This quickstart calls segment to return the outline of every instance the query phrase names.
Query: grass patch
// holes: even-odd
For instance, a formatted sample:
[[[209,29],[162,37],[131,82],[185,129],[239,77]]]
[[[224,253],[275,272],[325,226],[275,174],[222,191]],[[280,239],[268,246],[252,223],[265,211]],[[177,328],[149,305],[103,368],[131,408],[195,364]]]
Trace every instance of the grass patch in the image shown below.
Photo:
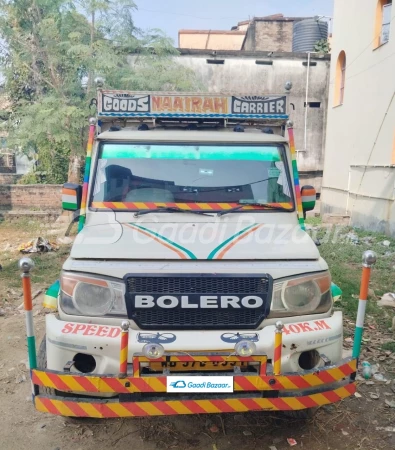
[[[333,281],[343,290],[343,299],[335,305],[341,307],[346,315],[352,319],[356,319],[362,270],[362,256],[364,251],[373,249],[377,254],[377,262],[372,270],[370,288],[372,289],[370,299],[367,305],[367,313],[380,318],[386,317],[382,309],[377,306],[376,300],[385,293],[394,291],[395,265],[395,240],[384,235],[346,227],[333,226],[328,228],[320,227],[316,230],[312,230],[310,233],[314,239],[319,239],[322,244],[319,248],[321,255],[329,265]],[[383,246],[382,241],[390,241],[390,247]],[[356,244],[351,241],[357,237],[358,243]]]
[[[21,287],[20,271],[18,267],[18,262],[21,257],[26,256],[31,258],[34,262],[35,266],[31,273],[32,283],[40,284],[44,287],[49,286],[59,278],[60,273],[62,266],[68,255],[70,250],[69,246],[63,246],[56,252],[37,254],[20,255],[3,266],[3,269],[0,273],[0,284],[9,288],[16,289]]]
[[[385,343],[381,346],[382,350],[386,351],[390,351],[394,353],[395,353],[395,342],[388,342],[386,343]]]

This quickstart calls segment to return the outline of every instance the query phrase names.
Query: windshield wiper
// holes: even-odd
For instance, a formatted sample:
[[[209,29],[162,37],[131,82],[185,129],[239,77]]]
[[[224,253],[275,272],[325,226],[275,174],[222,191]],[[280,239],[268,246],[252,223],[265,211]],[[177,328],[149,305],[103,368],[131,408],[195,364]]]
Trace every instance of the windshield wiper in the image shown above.
[[[213,217],[213,215],[201,211],[191,210],[182,209],[177,207],[163,207],[161,206],[156,209],[144,210],[139,211],[134,214],[134,217],[139,217],[139,216],[160,211],[171,212],[192,213],[192,214],[203,215]]]
[[[251,202],[244,202],[241,204],[240,202],[240,205],[230,209],[218,212],[216,216],[223,216],[223,215],[237,211],[241,209],[245,206],[261,206],[269,209],[276,210],[287,211],[291,211],[291,209],[285,208],[280,206],[276,206],[269,203]]]

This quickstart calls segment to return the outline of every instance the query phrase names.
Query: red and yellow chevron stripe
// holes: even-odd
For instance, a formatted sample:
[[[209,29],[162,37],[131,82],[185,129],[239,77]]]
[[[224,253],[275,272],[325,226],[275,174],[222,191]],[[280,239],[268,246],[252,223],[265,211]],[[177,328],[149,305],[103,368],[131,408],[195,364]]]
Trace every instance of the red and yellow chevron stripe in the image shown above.
[[[141,377],[135,372],[133,377],[122,378],[118,377],[83,375],[61,373],[52,371],[32,370],[31,375],[33,384],[50,388],[65,392],[110,393],[166,392],[167,376]],[[305,374],[292,374],[276,376],[270,375],[245,376],[241,374],[233,377],[235,391],[286,391],[321,387],[345,379],[356,372],[356,360],[348,360],[339,366],[326,368]],[[143,358],[134,358],[134,367],[139,371],[139,362],[150,361]],[[183,362],[196,360],[186,356],[177,360]],[[256,361],[258,359],[240,358],[236,361]],[[211,361],[210,357],[199,357],[199,361]],[[255,356],[249,358],[259,358]]]
[[[120,402],[116,400],[105,400],[93,399],[89,401],[77,401],[80,399],[52,398],[37,396],[33,399],[37,410],[57,415],[75,417],[112,418],[177,415],[184,414],[198,414],[234,412],[299,410],[326,405],[337,402],[354,394],[357,386],[353,383],[334,390],[309,395],[290,397],[268,398],[237,398],[219,399],[168,401],[134,402]]]
[[[169,202],[165,203],[145,202],[92,202],[92,207],[99,209],[124,210],[138,210],[157,209],[161,207],[176,207],[188,210],[201,210],[210,211],[227,210],[241,205],[238,203],[174,203]],[[293,209],[293,203],[269,203],[274,207],[280,207],[288,209]],[[243,209],[246,210],[261,210],[266,208],[264,207],[249,205],[245,205]]]
[[[281,371],[281,366],[282,344],[282,332],[278,332],[278,330],[276,330],[275,335],[274,349],[273,362],[273,369],[274,375],[280,375]]]
[[[126,377],[127,371],[128,348],[129,331],[128,330],[126,331],[122,330],[121,335],[120,359],[120,374],[124,374]]]

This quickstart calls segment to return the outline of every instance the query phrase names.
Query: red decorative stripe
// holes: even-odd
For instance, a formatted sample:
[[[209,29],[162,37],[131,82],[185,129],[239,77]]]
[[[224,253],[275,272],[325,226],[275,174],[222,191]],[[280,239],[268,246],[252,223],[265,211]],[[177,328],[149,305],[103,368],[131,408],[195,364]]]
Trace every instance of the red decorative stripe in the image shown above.
[[[301,389],[311,387],[311,386],[303,377],[299,376],[287,376],[288,380],[294,384],[297,388]]]
[[[262,408],[255,400],[251,399],[238,399],[240,402],[248,408],[248,410],[252,411],[257,410],[262,410]]]
[[[281,359],[281,349],[282,351],[281,345],[276,347],[275,346],[274,353],[274,361],[277,361]]]
[[[274,406],[280,410],[292,410],[293,408],[283,400],[280,398],[274,398],[269,400],[274,404]]]
[[[99,392],[99,390],[88,378],[83,376],[78,376],[80,377],[74,377],[77,382],[81,385],[86,392]]]
[[[223,400],[212,400],[211,403],[215,406],[222,412],[236,412],[234,408],[231,407],[228,403]]]
[[[169,404],[163,401],[164,402],[156,402],[155,401],[154,406],[165,415],[178,415],[178,412],[169,406]]]
[[[150,416],[150,414],[149,414],[141,408],[139,407],[137,403],[121,403],[123,407],[124,407],[135,416]],[[151,403],[155,406],[156,402]],[[114,416],[117,417],[119,416]]]
[[[259,374],[262,376],[266,376],[267,368],[267,362],[265,361],[266,362],[261,362],[260,365],[260,369]]]
[[[140,363],[138,358],[133,358],[133,370],[134,376],[139,376],[140,368]]]
[[[114,392],[125,393],[129,393],[131,389],[126,388],[118,379],[108,377],[110,378],[105,378],[101,380],[106,383],[112,390]],[[134,383],[134,379],[133,379],[133,385]],[[129,379],[125,379],[125,381],[127,380]]]
[[[111,409],[105,404],[97,404],[99,405],[94,405],[98,411],[103,417],[110,418],[118,418],[119,416],[119,414]],[[124,404],[121,405],[125,406]]]
[[[194,401],[190,400],[185,400],[181,402],[185,407],[187,407],[192,413],[199,414],[205,414],[207,413],[199,404]]]
[[[71,410],[76,417],[88,417],[90,416],[83,408],[82,409],[78,403],[70,401],[64,401],[63,403]],[[88,404],[94,407],[97,411],[97,409],[95,404]]]
[[[71,390],[71,388],[62,380],[60,376],[47,372],[46,373],[47,377],[52,381],[56,388],[57,389],[61,391],[70,392]]]
[[[280,382],[278,377],[272,376],[261,376],[263,377],[259,377],[267,384],[265,385],[269,386],[268,390],[285,390],[285,389],[284,385]],[[268,382],[271,380],[275,379],[275,384],[272,385]]]
[[[352,395],[353,394],[356,392],[356,385],[355,383],[351,383],[351,384],[344,386],[344,390],[345,388],[348,392],[348,393]]]
[[[330,403],[334,403],[340,400],[341,399],[335,392],[331,391],[327,392],[322,392],[322,395],[326,398],[327,398]]]
[[[316,375],[324,384],[328,384],[332,383],[337,380],[331,375],[326,371],[322,371],[324,372],[317,372]]]
[[[60,412],[54,405],[50,399],[43,397],[39,397],[41,402],[50,413],[56,415],[62,415]]]
[[[339,367],[338,369],[343,372],[344,375],[346,376],[350,375],[356,371],[356,367],[353,367],[352,363],[348,363]]]
[[[138,378],[140,379],[134,379],[132,382],[135,387],[141,392],[155,392],[155,388],[154,390],[150,385],[146,383],[143,378]]]
[[[301,404],[307,408],[311,408],[319,406],[311,397],[307,396],[303,397],[298,397],[297,399]]]
[[[249,381],[246,377],[235,377],[234,380],[234,382],[238,384],[242,389],[244,391],[256,391],[258,390],[256,386]]]

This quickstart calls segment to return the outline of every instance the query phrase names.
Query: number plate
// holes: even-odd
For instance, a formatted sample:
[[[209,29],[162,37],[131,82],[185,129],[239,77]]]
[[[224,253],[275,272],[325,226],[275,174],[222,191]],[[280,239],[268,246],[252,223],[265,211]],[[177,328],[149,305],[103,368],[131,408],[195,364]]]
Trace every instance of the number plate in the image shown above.
[[[168,369],[172,372],[193,371],[221,371],[232,370],[236,366],[243,368],[248,366],[247,362],[234,361],[226,362],[211,362],[201,361],[179,362],[152,362],[149,366],[152,371],[160,372],[164,369]]]

